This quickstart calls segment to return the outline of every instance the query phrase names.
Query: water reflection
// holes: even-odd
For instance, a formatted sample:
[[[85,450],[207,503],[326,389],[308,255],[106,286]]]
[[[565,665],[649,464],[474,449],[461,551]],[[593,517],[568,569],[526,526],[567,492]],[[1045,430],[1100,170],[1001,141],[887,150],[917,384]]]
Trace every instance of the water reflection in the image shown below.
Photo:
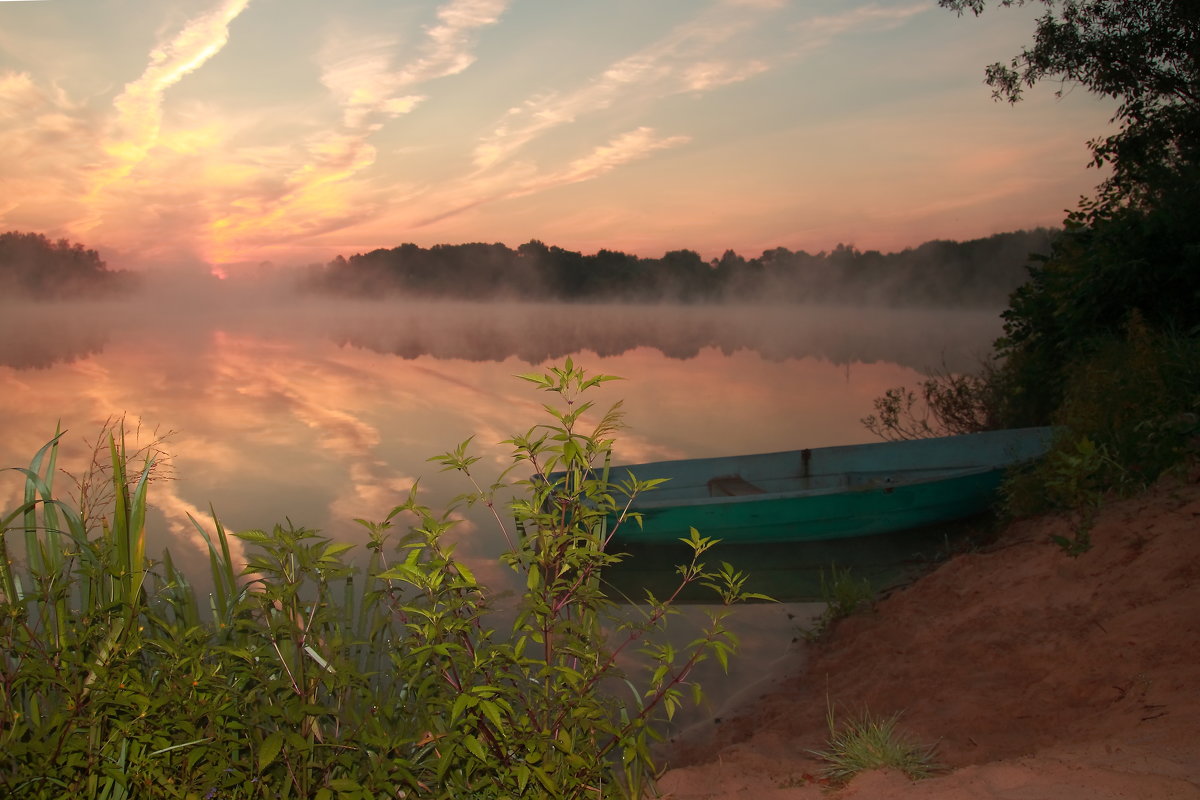
[[[255,305],[229,297],[220,302],[177,299],[128,308],[112,303],[6,306],[0,313],[0,364],[23,368],[77,360],[100,352],[116,334],[138,338],[165,338],[186,350],[213,330],[293,341],[298,337],[330,339],[334,343],[414,360],[423,357],[446,360],[542,363],[583,351],[609,358],[647,347],[673,359],[692,359],[708,348],[727,355],[746,348],[772,361],[811,357],[839,364],[886,362],[922,371],[942,367],[958,371],[974,368],[999,331],[998,315],[979,311],[809,307],[789,305],[723,306],[585,305],[436,302],[414,303],[317,302],[301,299]]]
[[[749,349],[772,361],[811,357],[839,364],[886,362],[921,370],[944,367],[954,370],[973,369],[998,333],[997,316],[978,312],[898,310],[788,306],[657,306],[473,305],[437,303],[411,307],[367,306],[352,317],[339,318],[329,332],[339,343],[412,359],[428,355],[439,359],[502,360],[512,357],[531,363],[541,363],[585,350],[607,358],[648,347],[672,359],[692,359],[708,348],[726,354]]]
[[[109,337],[104,324],[90,315],[78,315],[57,305],[16,305],[0,304],[0,366],[7,366],[19,370],[48,369],[57,364],[72,362],[102,353]]]
[[[361,546],[367,536],[353,518],[380,519],[416,485],[419,498],[436,510],[468,488],[457,475],[439,472],[427,459],[472,436],[480,482],[486,484],[512,462],[502,440],[544,421],[543,395],[513,377],[572,354],[586,369],[626,378],[602,385],[594,397],[600,407],[623,399],[628,427],[618,438],[614,459],[623,463],[859,443],[872,439],[859,422],[886,388],[918,380],[930,367],[970,368],[1000,330],[995,314],[844,309],[489,305],[200,304],[187,295],[131,310],[112,303],[0,310],[0,466],[24,465],[60,424],[66,430],[59,465],[77,475],[92,458],[89,443],[108,417],[124,414],[147,435],[166,434],[176,479],[152,485],[147,553],[157,556],[166,547],[202,593],[207,587],[208,557],[189,516],[211,528],[210,507],[231,530],[268,528],[285,519]],[[734,680],[752,681],[783,655],[804,620],[804,607],[761,605],[740,612],[737,625],[746,654],[733,662]],[[459,550],[481,580],[498,589],[514,587],[514,577],[496,558],[504,542],[495,520],[471,510],[454,531]],[[766,561],[717,552],[758,576],[760,591],[790,597],[831,554],[767,554]],[[0,474],[0,507],[11,509],[21,501],[21,475]]]
[[[211,505],[231,529],[268,528],[285,518],[358,544],[366,537],[353,518],[380,519],[417,484],[420,499],[436,509],[467,488],[455,475],[441,473],[426,460],[472,436],[485,482],[511,462],[502,440],[543,421],[542,395],[512,376],[571,353],[589,370],[619,375],[627,380],[604,384],[594,398],[601,405],[624,400],[628,425],[613,455],[621,463],[855,443],[871,440],[859,422],[885,388],[915,381],[929,367],[965,367],[999,331],[999,320],[992,314],[840,309],[506,305],[236,305],[197,306],[182,298],[128,314],[117,304],[10,309],[0,316],[5,366],[0,366],[0,466],[23,465],[60,425],[68,430],[59,464],[77,473],[91,456],[86,442],[110,416],[125,414],[148,431],[168,432],[177,480],[155,484],[149,553],[170,546],[178,562],[204,580],[205,549],[188,516],[205,519]],[[467,514],[456,531],[462,553],[498,582],[509,579],[494,563],[503,539],[492,520]],[[11,509],[20,496],[19,474],[0,479],[0,503]]]

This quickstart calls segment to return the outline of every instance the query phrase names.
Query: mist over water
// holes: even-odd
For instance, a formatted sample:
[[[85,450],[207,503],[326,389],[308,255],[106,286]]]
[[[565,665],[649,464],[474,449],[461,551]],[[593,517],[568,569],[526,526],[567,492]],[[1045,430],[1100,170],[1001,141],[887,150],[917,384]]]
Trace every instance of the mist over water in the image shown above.
[[[691,359],[707,347],[726,354],[745,349],[771,360],[812,357],[838,364],[887,362],[920,370],[973,371],[1000,331],[998,311],[779,304],[585,304],[451,301],[447,300],[351,300],[296,293],[283,276],[224,282],[206,274],[188,273],[149,281],[146,289],[127,300],[39,303],[0,301],[0,364],[20,369],[66,363],[102,352],[112,342],[170,342],[184,357],[203,349],[216,332],[294,342],[320,340],[411,360],[423,356],[479,362],[515,358],[534,364],[586,351],[605,358],[647,347],[673,359]]]
[[[477,305],[447,303],[368,310],[331,322],[331,333],[339,343],[408,358],[424,355],[472,360],[501,360],[513,356],[534,363],[585,351],[609,357],[640,348],[651,348],[672,359],[689,360],[708,347],[727,354],[748,349],[769,360],[814,357],[840,364],[883,361],[922,370],[945,368],[958,372],[975,368],[997,334],[997,318],[978,312],[939,312],[826,307],[743,305],[686,306],[521,304]],[[953,329],[954,336],[939,344],[939,335]]]
[[[423,501],[437,509],[466,488],[454,475],[442,474],[426,460],[472,436],[483,465],[497,473],[510,463],[504,439],[543,421],[545,395],[513,377],[571,356],[586,369],[627,379],[603,385],[594,398],[600,406],[623,400],[628,428],[617,440],[616,463],[812,447],[870,441],[859,420],[873,411],[872,401],[893,385],[912,384],[930,370],[973,370],[1001,330],[998,313],[780,305],[656,305],[351,301],[296,295],[276,280],[234,282],[194,273],[124,301],[0,304],[0,466],[23,466],[60,424],[66,430],[59,464],[78,473],[104,420],[123,415],[145,440],[165,432],[175,479],[154,486],[155,523],[150,553],[168,545],[183,564],[204,554],[187,515],[206,520],[210,503],[231,529],[270,527],[285,518],[352,542],[364,540],[354,517],[380,519],[417,484]],[[464,555],[492,562],[501,538],[469,514],[458,530]],[[0,501],[9,508],[21,493],[17,474],[0,484]]]
[[[170,478],[151,484],[147,552],[157,559],[166,547],[202,593],[208,585],[205,549],[188,516],[211,529],[210,506],[231,531],[270,527],[285,520],[361,546],[366,537],[353,518],[380,520],[416,486],[420,500],[437,511],[470,487],[427,461],[471,436],[477,476],[486,485],[512,462],[504,439],[546,420],[540,404],[553,398],[514,377],[572,357],[585,369],[624,377],[602,385],[593,397],[601,408],[623,400],[627,427],[617,438],[614,463],[780,450],[871,441],[860,421],[887,387],[917,382],[929,369],[973,370],[1001,329],[998,312],[771,305],[653,305],[354,301],[298,296],[276,281],[222,282],[197,273],[128,300],[44,304],[0,302],[0,467],[24,466],[60,425],[65,431],[58,464],[76,476],[82,473],[104,420],[125,414],[131,450],[165,433]],[[732,687],[760,676],[763,666],[780,657],[811,607],[765,605],[739,611],[737,627],[745,654],[734,660],[731,680],[713,674],[709,687]],[[512,575],[496,560],[503,541],[494,522],[477,509],[465,511],[451,535],[478,577],[493,587],[512,588]],[[22,496],[20,473],[0,473],[0,507],[13,508]],[[72,477],[59,475],[58,490],[69,497]],[[723,688],[711,692],[719,706]]]

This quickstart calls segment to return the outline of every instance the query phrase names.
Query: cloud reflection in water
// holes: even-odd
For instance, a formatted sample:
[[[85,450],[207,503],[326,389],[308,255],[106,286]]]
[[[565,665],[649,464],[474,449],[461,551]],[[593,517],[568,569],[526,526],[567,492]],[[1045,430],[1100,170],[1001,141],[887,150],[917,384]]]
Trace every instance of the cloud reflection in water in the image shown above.
[[[570,354],[589,371],[620,375],[627,380],[604,384],[594,397],[601,406],[623,398],[629,427],[618,439],[616,462],[825,446],[870,440],[858,421],[886,388],[918,379],[924,369],[968,369],[999,332],[999,319],[990,314],[847,309],[439,304],[188,304],[180,300],[117,318],[109,306],[56,311],[69,321],[62,358],[33,369],[6,354],[21,353],[19,334],[37,325],[47,342],[48,308],[5,315],[6,366],[0,364],[0,464],[23,465],[52,434],[57,419],[70,431],[61,461],[65,467],[84,455],[72,439],[92,436],[106,417],[123,413],[149,427],[178,432],[169,440],[179,479],[151,493],[165,530],[152,538],[150,552],[174,539],[191,541],[172,550],[186,568],[206,568],[183,553],[202,554],[187,514],[205,514],[210,502],[230,529],[269,528],[285,518],[352,542],[366,539],[352,518],[381,519],[419,481],[421,500],[436,508],[469,487],[426,460],[473,435],[483,486],[510,462],[501,440],[544,421],[540,403],[554,398],[513,377]],[[463,553],[482,566],[493,562],[503,538],[476,508],[456,532]],[[10,507],[19,495],[17,480],[0,482],[0,500]],[[80,348],[80,336],[101,346]]]

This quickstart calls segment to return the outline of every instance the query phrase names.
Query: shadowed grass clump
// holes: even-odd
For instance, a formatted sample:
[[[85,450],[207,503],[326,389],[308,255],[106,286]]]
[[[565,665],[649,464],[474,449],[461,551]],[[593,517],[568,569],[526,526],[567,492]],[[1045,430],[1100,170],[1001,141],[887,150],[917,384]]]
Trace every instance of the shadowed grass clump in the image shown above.
[[[870,609],[875,599],[876,592],[869,578],[864,577],[860,578],[853,575],[850,568],[840,568],[835,564],[831,564],[828,573],[823,568],[820,574],[820,585],[821,601],[826,605],[821,615],[815,618],[811,628],[801,629],[800,633],[806,640],[815,641],[824,636],[835,622],[850,616],[861,611]]]
[[[822,772],[825,777],[836,782],[848,781],[860,772],[886,768],[901,771],[911,779],[918,780],[931,776],[939,769],[934,760],[934,747],[915,744],[896,729],[900,714],[884,718],[873,717],[866,712],[839,724],[831,707],[826,715],[830,734],[828,750],[812,752],[830,765]]]

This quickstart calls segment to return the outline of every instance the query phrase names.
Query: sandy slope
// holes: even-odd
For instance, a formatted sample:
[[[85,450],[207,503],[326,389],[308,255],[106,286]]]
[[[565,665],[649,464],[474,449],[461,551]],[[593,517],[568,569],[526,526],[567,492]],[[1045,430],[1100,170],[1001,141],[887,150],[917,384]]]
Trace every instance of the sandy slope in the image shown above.
[[[705,798],[968,798],[1016,800],[1087,798],[1200,798],[1200,482],[1162,484],[1139,498],[1111,503],[1093,531],[1094,549],[1074,560],[1046,541],[1051,532],[1067,532],[1069,521],[1053,516],[1014,524],[987,550],[955,557],[924,578],[880,602],[872,613],[842,621],[828,640],[796,655],[802,666],[745,707],[738,717],[692,731],[670,751],[671,769],[660,782],[659,791],[678,800]],[[936,744],[945,773],[918,783],[886,770],[863,774],[834,793],[818,777],[822,765],[807,752],[824,747],[826,698],[841,712],[868,709],[879,716],[903,711],[900,728],[918,741]]]

